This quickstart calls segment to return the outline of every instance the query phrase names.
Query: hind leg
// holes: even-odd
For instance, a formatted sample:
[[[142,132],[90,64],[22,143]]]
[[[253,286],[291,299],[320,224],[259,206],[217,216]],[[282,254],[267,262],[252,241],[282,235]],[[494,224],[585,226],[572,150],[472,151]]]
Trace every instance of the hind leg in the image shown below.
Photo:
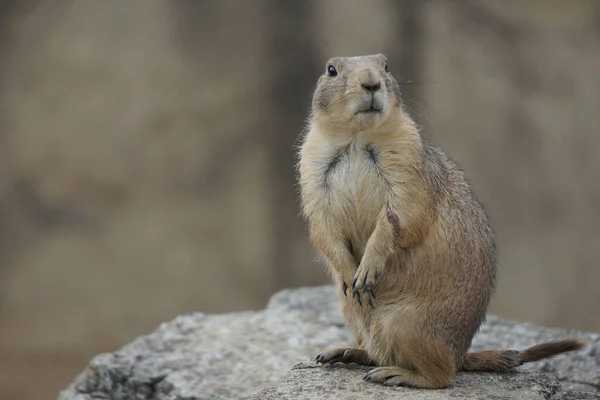
[[[390,386],[409,386],[418,388],[437,389],[447,387],[456,374],[455,362],[451,348],[442,340],[428,333],[424,330],[412,330],[405,337],[406,330],[393,332],[396,334],[388,336],[387,346],[379,350],[388,350],[378,353],[381,357],[378,364],[380,366],[371,370],[365,374],[363,380]]]
[[[370,359],[365,350],[356,348],[331,348],[319,353],[315,358],[316,362],[324,364],[332,364],[338,362],[347,364],[354,363],[361,365],[375,365],[371,359]]]
[[[427,389],[440,389],[448,386],[452,378],[449,374],[430,373],[430,374],[425,373],[394,366],[382,367],[375,368],[365,374],[363,379],[370,382],[379,383],[388,386],[408,386]]]

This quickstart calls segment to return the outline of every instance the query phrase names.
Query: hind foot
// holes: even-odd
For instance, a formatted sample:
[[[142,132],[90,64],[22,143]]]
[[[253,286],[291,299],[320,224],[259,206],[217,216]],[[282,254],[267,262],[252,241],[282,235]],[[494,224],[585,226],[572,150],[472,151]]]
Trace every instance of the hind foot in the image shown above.
[[[386,386],[407,386],[419,388],[434,389],[440,389],[449,385],[450,378],[446,376],[427,377],[415,371],[393,366],[375,368],[366,373],[363,378],[366,381],[375,383],[379,383]]]
[[[361,365],[366,365],[371,366],[376,364],[367,356],[366,350],[354,348],[330,348],[316,355],[315,361],[322,364],[331,364],[339,362],[347,364],[353,363]]]

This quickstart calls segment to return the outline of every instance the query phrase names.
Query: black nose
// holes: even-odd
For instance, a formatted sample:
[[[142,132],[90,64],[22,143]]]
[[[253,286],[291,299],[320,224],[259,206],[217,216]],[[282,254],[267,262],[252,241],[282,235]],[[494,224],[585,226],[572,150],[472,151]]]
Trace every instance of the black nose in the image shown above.
[[[381,86],[380,82],[372,83],[374,82],[370,82],[368,83],[362,83],[362,87],[369,91],[374,92],[378,91],[381,87]]]

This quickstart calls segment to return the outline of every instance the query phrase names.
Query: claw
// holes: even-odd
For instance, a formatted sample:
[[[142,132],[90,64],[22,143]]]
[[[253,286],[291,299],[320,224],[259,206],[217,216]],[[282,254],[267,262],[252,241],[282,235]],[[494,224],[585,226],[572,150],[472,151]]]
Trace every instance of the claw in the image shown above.
[[[358,277],[355,277],[352,283],[353,293],[356,293],[358,290],[357,286],[356,288],[356,283],[358,279]]]
[[[374,308],[372,300],[376,298],[373,291],[372,285],[369,283],[365,283],[365,284],[363,287],[362,291],[367,295],[368,303],[372,308]]]
[[[343,287],[342,287],[344,295],[345,296],[347,295],[346,292],[348,288],[345,282],[343,282]]]
[[[319,354],[315,357],[315,361],[320,363],[321,362],[322,362],[324,357],[323,354]]]
[[[362,302],[360,296],[360,294],[355,290],[353,293],[353,298],[358,302],[360,306],[362,306]]]

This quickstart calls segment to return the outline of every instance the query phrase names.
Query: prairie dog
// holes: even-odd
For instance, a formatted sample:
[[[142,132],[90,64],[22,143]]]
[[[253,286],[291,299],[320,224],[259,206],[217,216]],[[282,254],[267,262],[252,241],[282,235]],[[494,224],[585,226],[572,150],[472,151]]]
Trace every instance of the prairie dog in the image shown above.
[[[323,257],[338,289],[342,312],[356,339],[356,348],[329,348],[315,357],[319,363],[352,362],[376,367],[366,373],[364,380],[390,385],[401,385],[425,388],[442,388],[448,386],[458,370],[508,372],[523,364],[582,348],[586,344],[574,338],[545,343],[520,351],[508,350],[491,350],[468,353],[473,337],[485,319],[486,311],[496,286],[496,242],[487,215],[458,166],[443,152],[427,143],[403,107],[399,85],[388,70],[386,57],[382,54],[355,57],[334,57],[327,62],[324,74],[319,78],[312,102],[312,109],[300,151],[299,178],[303,214],[307,221],[311,240]]]

